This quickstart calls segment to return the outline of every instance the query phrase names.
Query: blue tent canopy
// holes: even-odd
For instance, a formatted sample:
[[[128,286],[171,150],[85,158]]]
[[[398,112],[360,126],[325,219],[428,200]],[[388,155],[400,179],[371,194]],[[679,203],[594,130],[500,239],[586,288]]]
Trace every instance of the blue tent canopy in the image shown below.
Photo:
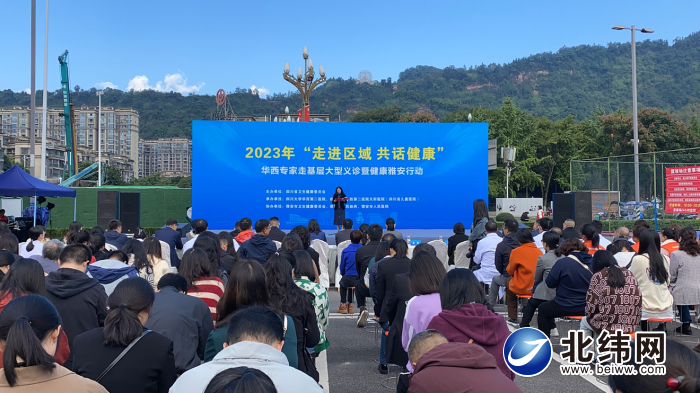
[[[5,196],[26,196],[63,197],[76,197],[76,190],[49,183],[36,178],[30,175],[17,165],[11,168],[0,175],[0,195]]]

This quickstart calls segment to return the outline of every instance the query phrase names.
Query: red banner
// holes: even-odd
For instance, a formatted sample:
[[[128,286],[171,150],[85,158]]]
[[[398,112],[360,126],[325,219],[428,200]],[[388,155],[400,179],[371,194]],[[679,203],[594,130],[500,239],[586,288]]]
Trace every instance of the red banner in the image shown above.
[[[300,122],[310,122],[310,108],[308,105],[303,108],[298,110],[298,115],[300,119]]]
[[[693,166],[691,167],[682,167],[666,168],[666,202],[665,213],[700,213],[700,166]]]

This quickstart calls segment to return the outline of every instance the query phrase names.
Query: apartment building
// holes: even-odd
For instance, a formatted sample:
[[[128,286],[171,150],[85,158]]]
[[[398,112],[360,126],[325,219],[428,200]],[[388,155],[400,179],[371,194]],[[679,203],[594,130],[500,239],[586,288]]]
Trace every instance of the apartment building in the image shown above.
[[[156,140],[139,140],[138,147],[139,154],[138,169],[138,177],[144,177],[159,172],[165,177],[186,176],[190,176],[192,171],[192,141],[186,138],[160,138]]]

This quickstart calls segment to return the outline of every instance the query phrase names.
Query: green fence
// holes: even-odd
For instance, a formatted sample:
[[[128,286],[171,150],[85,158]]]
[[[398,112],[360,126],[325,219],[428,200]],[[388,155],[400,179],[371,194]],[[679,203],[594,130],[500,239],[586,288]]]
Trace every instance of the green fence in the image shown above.
[[[140,193],[140,227],[162,227],[168,219],[172,218],[182,222],[186,222],[186,209],[191,206],[191,189],[172,187],[104,186],[99,188],[95,187],[75,188],[77,195],[76,203],[77,209],[76,219],[86,227],[91,227],[97,225],[97,215],[98,191],[117,191],[125,193]],[[73,220],[74,204],[74,198],[47,198],[47,201],[56,204],[55,208],[51,210],[51,224],[47,224],[47,227],[60,228],[67,228]],[[24,207],[29,206],[29,198],[23,198]]]

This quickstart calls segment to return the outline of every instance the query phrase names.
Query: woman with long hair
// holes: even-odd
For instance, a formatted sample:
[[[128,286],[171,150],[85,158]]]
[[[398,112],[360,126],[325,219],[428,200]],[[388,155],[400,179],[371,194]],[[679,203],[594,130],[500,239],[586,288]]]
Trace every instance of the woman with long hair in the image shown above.
[[[442,311],[439,291],[441,283],[447,272],[442,262],[435,256],[427,251],[422,251],[413,255],[407,276],[408,290],[411,297],[406,304],[402,323],[401,342],[404,350],[408,352],[408,346],[415,335],[425,330],[432,319]],[[406,367],[412,372],[413,368],[409,360]],[[399,283],[397,278],[394,285],[398,287]]]
[[[221,262],[225,267],[228,277],[233,267],[233,266],[239,258],[234,245],[234,238],[229,232],[223,231],[218,234],[220,248],[221,248],[220,254],[220,258]]]
[[[149,392],[156,393],[163,393],[168,391],[176,379],[173,343],[170,339],[158,333],[147,330],[144,326],[149,317],[149,313],[155,299],[155,293],[151,285],[145,280],[139,277],[133,277],[120,281],[108,299],[108,313],[103,327],[91,330],[76,337],[74,341],[74,352],[73,369],[75,373],[98,382],[111,393]],[[123,356],[110,368],[113,362],[122,355]],[[131,344],[131,350],[124,352]]]
[[[633,257],[628,269],[633,273],[639,285],[642,295],[642,330],[649,330],[648,319],[661,319],[674,318],[673,307],[674,300],[669,289],[670,277],[669,271],[670,263],[669,259],[660,253],[660,237],[654,230],[646,229],[639,234],[639,252]],[[665,330],[665,323],[661,323],[655,330]]]
[[[178,269],[179,274],[185,278],[188,284],[188,289],[187,294],[201,299],[205,302],[211,311],[213,320],[217,321],[217,313],[216,309],[218,301],[224,293],[224,282],[215,274],[219,273],[214,269],[206,252],[199,248],[194,248],[186,251]]]
[[[596,227],[592,224],[585,224],[581,230],[581,237],[584,242],[584,244],[588,249],[588,253],[593,256],[597,250],[605,250],[605,248],[600,245],[600,236],[597,231]]]
[[[314,296],[313,302],[312,302],[315,312],[320,334],[319,343],[314,348],[314,353],[318,354],[330,346],[325,333],[328,327],[329,313],[329,304],[328,295],[326,289],[319,284],[317,278],[318,274],[313,261],[309,253],[303,250],[296,250],[294,254],[297,265],[293,270],[295,284],[304,291]]]
[[[426,328],[438,330],[451,342],[472,343],[482,347],[495,358],[499,368],[504,375],[513,380],[516,376],[508,367],[503,356],[503,348],[510,331],[503,317],[493,311],[488,304],[487,297],[481,284],[471,271],[467,269],[453,269],[447,273],[441,283],[439,292],[442,311],[432,319]]]
[[[679,244],[680,230],[676,229],[673,225],[662,230],[660,234],[661,248],[660,253],[670,258],[673,253],[679,249]]]
[[[298,235],[302,245],[301,250],[305,250],[311,257],[314,263],[316,274],[317,280],[320,284],[320,280],[318,280],[320,268],[320,256],[318,252],[312,248],[312,239],[309,231],[306,227],[302,225],[298,225],[293,228],[290,233]]]
[[[90,241],[91,236],[87,231],[83,230],[75,231],[69,233],[67,237],[67,245],[74,244],[80,244],[88,246]]]
[[[690,227],[685,227],[680,232],[680,238],[681,242],[678,250],[672,253],[670,257],[670,281],[672,290],[673,300],[677,307],[681,318],[682,326],[676,329],[678,333],[689,335],[691,332],[690,323],[692,322],[689,309],[689,305],[696,305],[700,304],[700,287],[697,286],[700,281],[700,246],[696,238],[696,232],[694,228]]]
[[[320,339],[320,334],[313,304],[313,296],[300,288],[294,283],[290,264],[278,255],[271,255],[264,265],[266,280],[272,306],[281,312],[293,318],[297,336],[297,345],[298,369],[318,381],[319,375],[313,362],[306,348],[311,348],[318,344]]]
[[[150,283],[153,288],[156,288],[157,281],[154,278],[154,269],[146,253],[146,250],[142,242],[136,239],[129,239],[120,250],[129,256],[129,264],[135,267],[139,273],[140,277],[145,279]]]
[[[332,198],[332,202],[334,206],[334,223],[337,227],[337,231],[340,231],[344,220],[345,220],[345,206],[347,198],[342,188],[338,185]]]
[[[45,236],[45,231],[44,226],[38,225],[29,229],[28,233],[29,237],[29,241],[23,244],[20,248],[20,255],[24,258],[28,258],[33,255],[42,255],[43,244]]]
[[[228,279],[225,267],[221,260],[221,253],[220,240],[218,236],[212,232],[208,231],[201,232],[194,243],[193,247],[202,249],[207,254],[212,271],[215,272],[215,276],[220,278],[225,285]]]
[[[76,233],[81,231],[83,228],[82,223],[78,221],[73,221],[69,226],[69,228],[64,237],[63,236],[63,241],[65,244],[69,244],[69,240],[71,236],[72,235]]]
[[[315,239],[321,240],[325,242],[327,242],[326,234],[322,231],[318,222],[316,219],[311,219],[309,222],[307,227],[310,233],[312,240],[317,240]]]
[[[2,373],[0,375],[0,389],[15,388],[19,391],[51,392],[68,391],[94,393],[107,393],[107,390],[95,382],[77,375],[56,363],[54,356],[59,345],[61,329],[61,319],[55,307],[45,297],[35,294],[17,297],[7,304],[0,316],[0,342],[4,345]]]
[[[303,244],[300,237],[296,234],[290,232],[285,235],[281,243],[280,249],[277,252],[278,255],[288,262],[291,268],[294,268],[296,265],[296,261],[294,256],[294,252],[298,250],[304,250]]]
[[[157,238],[151,236],[146,238],[143,242],[143,246],[145,250],[147,259],[152,267],[153,273],[153,281],[155,285],[154,289],[157,288],[157,284],[164,275],[170,272],[170,266],[167,261],[164,260],[162,254],[162,250],[160,242]]]
[[[109,254],[105,249],[106,245],[106,240],[103,234],[95,233],[90,236],[90,246],[93,256],[96,261],[107,259]]]
[[[609,246],[609,250],[613,255],[618,263],[618,265],[622,267],[629,268],[629,263],[630,265],[632,258],[636,255],[630,243],[625,239],[618,238]]]

